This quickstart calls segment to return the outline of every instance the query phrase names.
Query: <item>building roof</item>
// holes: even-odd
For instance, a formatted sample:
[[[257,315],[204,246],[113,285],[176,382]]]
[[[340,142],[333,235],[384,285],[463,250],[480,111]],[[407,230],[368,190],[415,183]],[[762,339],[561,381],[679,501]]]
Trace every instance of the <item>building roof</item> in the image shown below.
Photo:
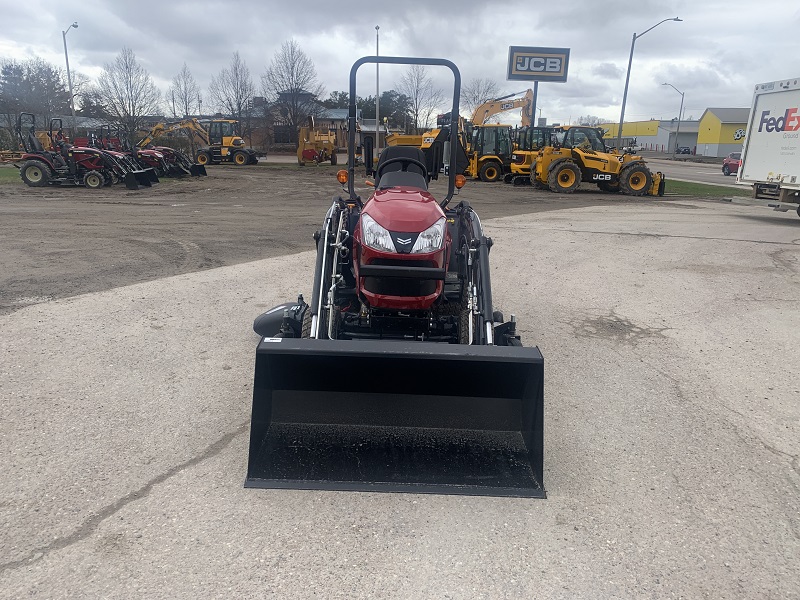
[[[722,123],[746,123],[748,119],[750,108],[707,108],[701,117],[701,121],[705,117],[706,113],[711,113]]]
[[[362,119],[360,123],[360,127],[362,131],[367,132],[374,132],[376,128],[376,119]],[[381,132],[386,132],[387,130],[385,125],[381,125]]]

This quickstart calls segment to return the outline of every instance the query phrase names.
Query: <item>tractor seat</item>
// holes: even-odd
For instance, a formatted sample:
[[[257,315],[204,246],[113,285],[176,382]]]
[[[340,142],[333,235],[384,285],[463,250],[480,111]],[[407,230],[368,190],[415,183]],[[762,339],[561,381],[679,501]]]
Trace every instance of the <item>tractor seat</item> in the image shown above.
[[[412,146],[389,146],[382,151],[377,165],[377,172],[383,171],[376,183],[376,189],[383,189],[391,187],[414,187],[426,190],[429,179],[427,170],[415,164],[404,163],[400,161],[393,163],[382,169],[382,165],[393,159],[408,159],[415,160],[424,165],[426,164],[425,155],[419,148]]]

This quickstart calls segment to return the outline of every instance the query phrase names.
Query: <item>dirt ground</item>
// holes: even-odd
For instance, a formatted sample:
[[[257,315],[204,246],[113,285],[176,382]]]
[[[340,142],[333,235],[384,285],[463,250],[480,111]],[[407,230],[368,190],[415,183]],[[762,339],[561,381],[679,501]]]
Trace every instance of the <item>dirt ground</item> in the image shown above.
[[[27,305],[164,277],[294,253],[313,248],[312,234],[320,226],[332,197],[343,192],[335,178],[336,168],[327,166],[300,168],[288,165],[228,166],[209,167],[207,178],[162,179],[162,183],[133,192],[119,185],[99,190],[67,187],[29,188],[20,181],[0,185],[0,314],[6,314]],[[582,190],[569,196],[503,184],[470,181],[457,198],[469,200],[483,219],[585,206],[641,201]],[[432,183],[434,194],[442,198],[446,189],[445,179]],[[363,185],[362,195],[368,195],[368,188]]]

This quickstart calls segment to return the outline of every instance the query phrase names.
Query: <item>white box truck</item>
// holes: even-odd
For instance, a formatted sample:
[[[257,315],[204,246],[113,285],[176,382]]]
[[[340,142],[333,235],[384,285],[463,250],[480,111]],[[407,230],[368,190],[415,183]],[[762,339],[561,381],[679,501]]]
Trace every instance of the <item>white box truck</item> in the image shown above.
[[[737,177],[737,183],[752,184],[754,198],[772,198],[781,203],[800,203],[800,77],[791,79],[769,82],[756,85],[747,126],[740,166]],[[796,208],[800,216],[800,207]]]

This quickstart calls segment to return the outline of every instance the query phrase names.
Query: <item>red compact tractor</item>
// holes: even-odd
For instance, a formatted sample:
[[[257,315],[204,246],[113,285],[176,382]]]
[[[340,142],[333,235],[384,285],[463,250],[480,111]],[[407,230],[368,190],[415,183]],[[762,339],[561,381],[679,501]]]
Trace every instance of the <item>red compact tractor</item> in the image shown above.
[[[452,116],[458,116],[460,74],[454,63],[441,59],[366,57],[354,63],[350,76],[348,170],[338,172],[339,181],[347,186],[347,193],[334,199],[316,236],[317,259],[310,305],[300,296],[296,302],[278,306],[256,319],[253,329],[263,337],[257,348],[249,461],[246,486],[473,494],[543,497],[543,359],[537,347],[522,348],[513,315],[507,323],[493,305],[489,261],[492,240],[484,234],[478,215],[467,200],[450,204],[464,180],[458,154],[457,130],[450,128],[449,135],[449,174],[446,194],[438,198],[429,186],[443,165],[443,147],[426,155],[416,146],[390,146],[378,158],[372,194],[365,201],[355,190],[356,72],[363,63],[416,64],[448,67],[455,77]],[[365,155],[368,175],[373,161]]]
[[[51,146],[47,149],[36,136],[35,115],[28,113],[21,113],[18,118],[16,130],[20,143],[25,151],[17,165],[23,182],[32,187],[41,187],[49,185],[81,185],[91,189],[95,189],[117,182],[123,182],[128,189],[138,189],[140,184],[149,185],[149,177],[141,171],[132,169],[120,162],[112,154],[97,148],[71,146],[67,143],[60,131],[50,131]]]

